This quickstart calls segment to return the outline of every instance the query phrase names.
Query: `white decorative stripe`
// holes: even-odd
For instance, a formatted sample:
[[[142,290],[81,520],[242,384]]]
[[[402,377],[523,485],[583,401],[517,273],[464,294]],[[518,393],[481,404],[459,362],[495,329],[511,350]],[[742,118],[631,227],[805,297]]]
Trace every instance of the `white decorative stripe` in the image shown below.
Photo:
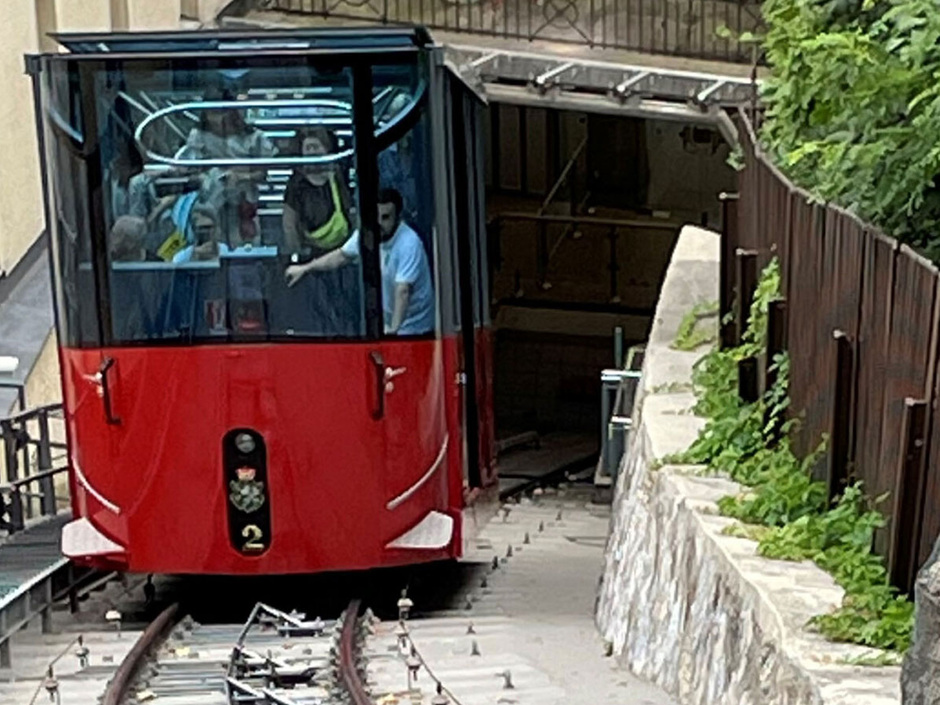
[[[445,437],[438,455],[434,462],[428,470],[416,483],[399,495],[387,503],[387,509],[392,510],[398,507],[410,497],[427,482],[443,463],[448,445],[449,435]]]
[[[107,499],[102,495],[92,486],[87,478],[82,471],[80,466],[74,456],[72,456],[72,467],[75,473],[76,478],[81,485],[100,503],[115,514],[120,515],[121,511],[120,507]]]

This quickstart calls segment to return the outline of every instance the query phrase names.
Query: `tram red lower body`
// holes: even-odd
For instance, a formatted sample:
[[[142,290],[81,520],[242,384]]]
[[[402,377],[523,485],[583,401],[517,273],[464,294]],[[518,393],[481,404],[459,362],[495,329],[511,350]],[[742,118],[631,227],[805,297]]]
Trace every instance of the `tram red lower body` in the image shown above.
[[[79,562],[95,566],[154,573],[274,574],[361,569],[460,557],[463,545],[483,516],[472,502],[495,498],[495,475],[489,450],[485,454],[482,486],[471,490],[465,484],[463,422],[456,339],[432,341],[401,341],[376,344],[272,344],[91,350],[61,349],[61,360],[70,457],[74,520],[63,537],[63,551]],[[271,518],[269,544],[261,553],[247,555],[231,536],[228,516],[239,511],[223,468],[222,436],[237,428],[251,428],[262,436],[267,449],[267,497]],[[103,379],[95,377],[106,357],[115,360]],[[376,358],[390,370],[381,389]],[[483,421],[491,447],[492,417],[489,409]],[[105,412],[105,385],[110,403],[111,420]]]

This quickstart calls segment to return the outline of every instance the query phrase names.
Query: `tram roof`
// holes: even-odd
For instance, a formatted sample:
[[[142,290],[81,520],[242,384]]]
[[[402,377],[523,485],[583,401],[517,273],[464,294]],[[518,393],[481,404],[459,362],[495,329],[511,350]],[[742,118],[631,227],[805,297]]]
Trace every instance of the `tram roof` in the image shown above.
[[[86,33],[57,33],[49,35],[72,54],[150,54],[236,52],[244,51],[254,54],[287,50],[323,50],[368,52],[410,47],[419,48],[433,45],[433,41],[424,26],[408,27],[377,27],[270,29],[249,31],[243,30],[203,30],[151,32]]]

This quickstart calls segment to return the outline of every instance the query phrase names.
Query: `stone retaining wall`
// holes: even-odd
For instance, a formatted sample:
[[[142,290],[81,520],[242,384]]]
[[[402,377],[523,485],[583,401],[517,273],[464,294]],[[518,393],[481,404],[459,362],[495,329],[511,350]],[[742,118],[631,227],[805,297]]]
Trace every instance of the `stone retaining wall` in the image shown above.
[[[667,689],[684,704],[705,705],[833,704],[878,705],[900,702],[898,667],[867,667],[847,665],[845,660],[875,653],[867,649],[828,642],[803,627],[811,617],[840,605],[843,592],[828,575],[810,562],[790,563],[758,557],[755,542],[720,534],[732,520],[717,515],[717,499],[738,490],[737,484],[725,479],[699,476],[697,467],[664,466],[656,470],[657,460],[688,447],[704,423],[689,412],[695,401],[690,389],[692,365],[707,349],[689,353],[670,349],[683,315],[696,303],[718,299],[718,236],[700,228],[686,227],[680,236],[665,279],[648,345],[634,419],[636,427],[618,479],[605,568],[596,615],[601,631],[625,667]]]

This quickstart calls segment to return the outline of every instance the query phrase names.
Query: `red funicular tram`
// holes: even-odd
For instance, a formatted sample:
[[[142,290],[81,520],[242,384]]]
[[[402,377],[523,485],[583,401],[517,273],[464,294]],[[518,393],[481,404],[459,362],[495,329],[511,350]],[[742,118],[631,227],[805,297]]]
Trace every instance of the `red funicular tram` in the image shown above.
[[[63,553],[88,565],[156,573],[265,574],[355,569],[456,558],[495,493],[479,100],[444,63],[442,52],[422,29],[382,29],[69,35],[56,37],[67,51],[28,58],[35,85],[69,447],[74,519],[63,531]]]

